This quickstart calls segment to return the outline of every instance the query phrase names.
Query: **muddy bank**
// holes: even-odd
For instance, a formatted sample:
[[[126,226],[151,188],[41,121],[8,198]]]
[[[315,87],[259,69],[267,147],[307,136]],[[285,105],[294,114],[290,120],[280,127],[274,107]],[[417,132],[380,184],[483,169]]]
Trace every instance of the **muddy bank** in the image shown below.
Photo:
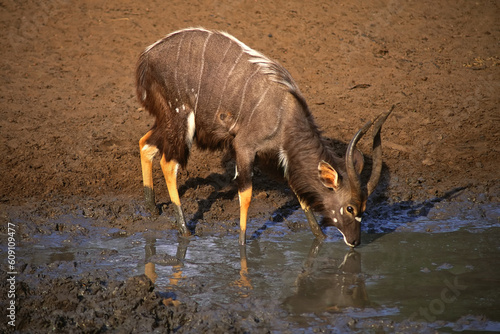
[[[103,332],[107,331],[152,333],[157,332],[226,332],[241,333],[245,332],[266,333],[273,327],[285,331],[294,330],[292,324],[282,323],[276,327],[277,316],[262,305],[256,305],[252,302],[236,305],[230,309],[216,309],[212,306],[203,308],[193,302],[176,306],[170,294],[155,292],[153,283],[145,275],[132,277],[125,281],[113,281],[106,273],[94,273],[78,280],[71,277],[45,280],[42,284],[37,284],[35,296],[28,283],[23,283],[19,290],[20,294],[19,301],[41,311],[34,315],[30,309],[20,308],[17,313],[23,320],[17,325],[21,333],[26,330],[35,333],[80,331],[78,332]],[[356,328],[356,320],[347,316],[337,316],[335,328],[340,332]],[[365,329],[376,327],[381,330],[385,328],[392,330],[394,326],[389,322],[378,321],[364,324]],[[425,329],[423,324],[405,324],[397,327],[402,330]],[[40,298],[39,293],[43,293],[44,299]]]
[[[328,239],[322,244],[315,244],[304,216],[297,205],[274,211],[274,219],[253,218],[248,226],[252,239],[242,254],[237,246],[238,228],[234,221],[206,224],[192,239],[179,238],[171,227],[173,216],[152,217],[132,209],[120,209],[102,204],[98,210],[89,211],[92,202],[59,211],[49,208],[7,218],[17,228],[22,240],[17,246],[16,303],[16,331],[21,332],[79,332],[116,330],[120,332],[266,332],[270,331],[285,332],[320,330],[335,332],[354,332],[375,331],[396,332],[407,331],[429,333],[438,330],[480,330],[495,331],[499,329],[497,285],[499,272],[490,264],[498,261],[500,227],[498,206],[462,200],[458,194],[453,198],[414,203],[399,203],[372,210],[364,219],[363,244],[352,253],[335,229],[327,229]],[[4,271],[1,278],[2,290],[8,291],[8,276]],[[127,221],[136,227],[126,229],[120,225]],[[8,304],[3,300],[1,307],[6,310]]]

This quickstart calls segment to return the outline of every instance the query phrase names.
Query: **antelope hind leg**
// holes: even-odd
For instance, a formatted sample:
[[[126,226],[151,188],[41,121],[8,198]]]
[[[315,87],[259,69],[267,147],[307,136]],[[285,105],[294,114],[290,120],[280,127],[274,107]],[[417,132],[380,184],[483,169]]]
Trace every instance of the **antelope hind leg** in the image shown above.
[[[145,201],[145,205],[147,209],[153,214],[159,214],[159,210],[157,208],[155,202],[155,197],[153,185],[152,164],[153,160],[159,149],[155,146],[150,145],[146,143],[151,135],[152,131],[149,131],[139,140],[141,163],[143,180]]]
[[[187,227],[183,212],[177,187],[177,178],[178,164],[175,160],[167,161],[163,155],[160,163],[166,182],[171,201],[173,204],[177,223],[179,231],[181,235],[186,237],[191,235]]]

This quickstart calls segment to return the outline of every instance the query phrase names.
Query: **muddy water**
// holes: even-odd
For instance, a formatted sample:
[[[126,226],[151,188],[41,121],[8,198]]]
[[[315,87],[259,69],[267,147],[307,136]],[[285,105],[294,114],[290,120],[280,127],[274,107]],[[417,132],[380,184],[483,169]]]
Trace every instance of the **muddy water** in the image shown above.
[[[155,231],[130,235],[120,230],[93,230],[89,222],[82,219],[77,222],[79,226],[87,225],[90,232],[68,242],[63,233],[37,237],[36,246],[19,248],[22,261],[33,265],[56,264],[58,269],[45,274],[50,275],[70,274],[75,275],[98,268],[113,272],[116,277],[124,280],[132,276],[145,274],[154,282],[156,291],[173,300],[175,306],[191,300],[203,307],[237,312],[243,318],[258,322],[264,319],[263,327],[279,330],[301,329],[308,331],[319,326],[334,331],[343,321],[345,328],[371,328],[376,321],[401,324],[418,324],[424,328],[457,331],[470,329],[477,330],[500,331],[500,224],[496,221],[420,220],[409,225],[401,224],[390,233],[364,233],[363,238],[364,244],[355,251],[348,249],[333,229],[328,231],[330,238],[321,244],[314,242],[307,228],[292,233],[277,224],[268,228],[243,249],[237,247],[237,237],[205,236],[186,240],[178,238],[173,231]],[[289,220],[302,220],[300,212]]]

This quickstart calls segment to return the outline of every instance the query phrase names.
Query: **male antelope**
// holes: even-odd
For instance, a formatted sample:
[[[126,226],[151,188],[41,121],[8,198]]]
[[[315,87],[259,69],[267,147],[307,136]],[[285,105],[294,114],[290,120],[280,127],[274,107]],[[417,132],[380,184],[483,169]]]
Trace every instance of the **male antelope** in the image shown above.
[[[184,236],[189,236],[177,188],[177,167],[186,167],[192,142],[205,149],[231,149],[236,159],[236,176],[240,205],[240,225],[239,244],[246,244],[247,215],[252,193],[252,171],[255,158],[277,159],[291,188],[296,194],[313,232],[320,241],[325,237],[311,210],[319,211],[324,217],[325,223],[336,226],[342,233],[347,244],[353,248],[360,243],[360,225],[367,198],[377,185],[382,168],[380,128],[391,111],[381,114],[374,122],[373,152],[374,161],[372,173],[366,187],[362,187],[359,175],[363,167],[363,156],[354,148],[373,123],[369,122],[357,133],[348,145],[345,161],[334,154],[328,147],[312,117],[305,100],[288,71],[279,64],[247,46],[229,34],[200,28],[191,28],[172,33],[148,47],[139,58],[136,75],[138,99],[147,111],[155,117],[155,125],[139,140],[146,206],[155,211],[152,171],[152,158],[160,151],[162,168],[180,232]]]

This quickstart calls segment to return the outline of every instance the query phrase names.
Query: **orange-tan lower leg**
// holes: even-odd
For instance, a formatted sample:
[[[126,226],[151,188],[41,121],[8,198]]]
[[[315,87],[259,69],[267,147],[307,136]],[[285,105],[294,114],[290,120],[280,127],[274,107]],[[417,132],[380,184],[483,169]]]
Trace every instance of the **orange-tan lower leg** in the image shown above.
[[[180,232],[182,236],[189,236],[190,233],[187,227],[182,209],[177,187],[177,177],[178,163],[174,160],[167,161],[163,155],[160,163],[166,182],[168,191],[172,202],[174,206],[175,213],[178,226]]]
[[[242,245],[246,244],[246,230],[247,224],[248,210],[251,202],[252,190],[251,186],[245,190],[239,191],[240,211],[240,227],[239,244]]]
[[[181,205],[180,198],[178,194],[177,185],[177,174],[178,164],[175,160],[167,161],[164,156],[162,156],[160,164],[164,175],[167,186],[171,201],[176,205],[179,206]]]
[[[154,194],[153,183],[152,162],[154,157],[158,152],[158,148],[155,146],[149,145],[146,143],[153,131],[149,131],[139,141],[141,161],[142,172],[146,207],[151,213],[158,213],[155,202],[155,196]]]

